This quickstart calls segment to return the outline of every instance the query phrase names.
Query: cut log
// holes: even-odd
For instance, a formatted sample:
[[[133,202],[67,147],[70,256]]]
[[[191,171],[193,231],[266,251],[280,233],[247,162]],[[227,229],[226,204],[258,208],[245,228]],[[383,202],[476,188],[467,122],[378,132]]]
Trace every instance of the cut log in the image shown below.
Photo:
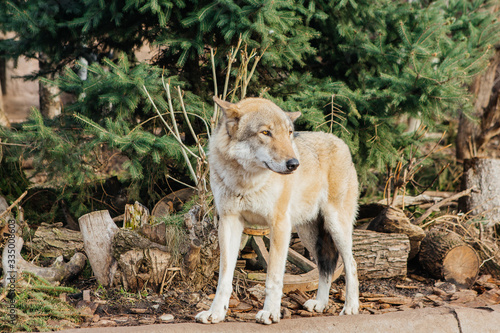
[[[182,207],[184,203],[191,199],[191,197],[195,194],[195,190],[189,188],[185,188],[171,193],[166,196],[159,201],[155,206],[152,211],[151,215],[161,218],[167,216],[176,211],[179,211]]]
[[[84,252],[85,250],[81,232],[68,229],[62,227],[62,223],[50,225],[48,224],[42,223],[37,229],[31,241],[26,244],[26,247],[45,257],[54,258],[62,255],[65,259],[68,259],[78,252]]]
[[[365,230],[354,230],[353,237],[353,252],[357,265],[358,275],[360,279],[390,278],[406,276],[407,272],[407,264],[410,247],[408,236],[404,234],[394,234],[382,233]]]
[[[490,227],[496,224],[500,223],[500,177],[497,176],[500,172],[500,159],[473,158],[464,161],[464,169],[462,181],[462,189],[474,188],[478,191],[473,192],[467,197],[461,200],[461,209],[466,212],[470,212],[474,215],[481,217],[487,220]]]
[[[83,239],[85,250],[95,276],[100,284],[105,287],[112,286],[117,267],[117,263],[112,254],[112,240],[118,228],[112,219],[108,211],[104,210],[86,214],[79,218],[79,224]]]
[[[402,210],[388,206],[374,219],[370,223],[367,228],[369,230],[386,233],[393,233],[404,234],[408,236],[410,241],[410,251],[408,259],[412,259],[418,254],[420,247],[420,243],[425,236],[423,229],[411,223],[407,216],[406,216]]]
[[[449,230],[443,230],[433,229],[426,233],[426,236],[422,242],[419,256],[419,260],[424,269],[436,278],[451,282],[461,286],[470,287],[474,282],[479,272],[480,264],[479,257],[474,249],[463,241],[459,235]]]

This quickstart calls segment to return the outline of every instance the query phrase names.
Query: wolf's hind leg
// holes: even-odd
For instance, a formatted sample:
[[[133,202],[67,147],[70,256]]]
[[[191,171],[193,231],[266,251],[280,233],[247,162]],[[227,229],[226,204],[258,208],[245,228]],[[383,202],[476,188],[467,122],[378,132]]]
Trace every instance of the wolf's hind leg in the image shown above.
[[[227,311],[232,290],[232,282],[241,240],[241,236],[243,229],[243,224],[239,217],[235,216],[228,216],[221,219],[219,225],[219,236],[220,258],[219,277],[217,289],[215,297],[209,310],[201,312],[195,317],[196,321],[203,323],[217,323],[224,320]]]
[[[329,230],[337,248],[343,260],[345,269],[346,289],[346,299],[344,307],[340,314],[342,315],[357,314],[359,310],[359,285],[357,273],[357,266],[353,256],[352,247],[353,220],[348,217],[349,215],[341,211],[340,213],[332,206],[331,206],[325,210],[325,227]]]
[[[336,267],[338,256],[336,249],[329,231],[325,230],[324,225],[324,219],[321,214],[316,221],[303,225],[298,226],[297,230],[303,244],[313,255],[318,265],[319,275],[319,282],[317,294],[315,299],[308,300],[304,305],[305,309],[311,312],[323,312],[328,305],[329,297],[329,293],[332,281],[332,275]]]

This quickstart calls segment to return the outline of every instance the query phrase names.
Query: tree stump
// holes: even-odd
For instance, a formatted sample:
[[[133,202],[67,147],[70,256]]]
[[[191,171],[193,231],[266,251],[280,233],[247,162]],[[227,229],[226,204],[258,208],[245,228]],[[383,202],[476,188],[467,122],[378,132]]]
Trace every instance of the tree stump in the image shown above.
[[[133,231],[125,229],[119,229],[114,235],[112,242],[112,248],[113,256],[117,261],[119,268],[119,272],[117,276],[126,290],[134,292],[141,290],[145,284],[157,291],[160,289],[166,271],[171,265],[172,258],[168,248],[162,245],[155,243]]]
[[[111,242],[118,228],[107,211],[103,210],[86,214],[79,218],[79,224],[83,239],[85,250],[95,276],[100,284],[105,287],[112,286],[117,267],[117,263],[112,254],[112,249]]]
[[[410,243],[407,235],[403,234],[390,233],[383,233],[365,230],[354,230],[353,235],[353,252],[357,265],[358,276],[361,279],[389,278],[406,276],[407,272],[407,264],[410,247]]]
[[[471,246],[467,245],[459,235],[449,230],[443,230],[431,229],[426,235],[421,245],[419,260],[424,269],[436,278],[457,284],[457,285],[469,287],[473,284],[479,272],[480,262],[479,257],[476,252]]]
[[[467,212],[471,211],[473,215],[479,216],[488,220],[487,226],[492,226],[500,222],[500,177],[497,176],[500,174],[500,159],[473,158],[464,161],[464,171],[462,181],[462,188],[465,189],[475,187],[478,191],[470,193],[470,196],[463,198],[460,203],[463,211]]]
[[[410,252],[407,259],[413,259],[418,253],[420,249],[420,243],[425,236],[425,233],[422,228],[411,223],[408,218],[402,210],[388,206],[374,219],[370,223],[366,229],[379,232],[405,234],[409,237],[410,243]]]

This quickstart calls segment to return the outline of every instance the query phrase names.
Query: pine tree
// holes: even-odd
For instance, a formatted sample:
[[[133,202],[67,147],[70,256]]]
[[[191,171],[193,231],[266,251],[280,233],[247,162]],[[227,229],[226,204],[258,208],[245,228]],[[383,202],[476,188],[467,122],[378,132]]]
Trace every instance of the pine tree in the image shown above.
[[[393,165],[407,153],[407,146],[418,144],[416,135],[405,132],[405,126],[399,123],[400,116],[416,116],[429,128],[437,127],[446,117],[454,117],[456,110],[470,110],[471,101],[466,84],[487,65],[493,47],[500,37],[498,15],[486,9],[493,4],[487,0],[458,0],[413,2],[385,0],[315,1],[274,1],[254,0],[194,1],[135,0],[102,2],[94,0],[57,2],[13,0],[0,4],[0,29],[17,31],[17,39],[1,41],[0,50],[9,57],[46,55],[50,63],[46,70],[63,74],[54,84],[78,97],[75,103],[67,107],[59,118],[48,120],[35,111],[29,121],[13,131],[0,129],[4,141],[28,146],[7,146],[3,163],[17,161],[19,156],[34,157],[39,171],[47,172],[60,197],[72,202],[72,211],[77,215],[96,207],[91,195],[107,180],[105,151],[115,152],[125,158],[124,171],[116,175],[127,188],[128,197],[151,205],[163,195],[168,175],[193,183],[193,171],[185,164],[188,159],[194,164],[199,150],[196,139],[206,142],[213,106],[210,102],[216,84],[218,93],[222,93],[230,55],[235,56],[229,75],[232,83],[239,82],[237,90],[242,88],[241,74],[257,64],[248,84],[246,96],[262,95],[275,100],[284,110],[304,112],[298,123],[299,129],[332,131],[350,145],[360,174],[365,181],[374,171]],[[183,144],[189,151],[183,150],[174,135],[165,128],[155,108],[168,115],[170,107],[164,86],[168,82],[183,89],[186,112],[196,131],[194,135],[182,115],[181,99],[175,92],[170,100],[179,112],[174,117],[185,135]],[[161,47],[153,63],[138,63],[133,55],[134,49],[146,41]],[[87,66],[89,77],[83,81],[76,73],[83,64],[76,61],[80,56],[95,60]],[[213,49],[217,83],[212,74],[210,48]],[[245,94],[228,91],[225,97],[237,99]],[[105,58],[111,51],[119,55],[113,60]],[[233,53],[241,37],[239,52]],[[165,119],[173,127],[172,117]]]

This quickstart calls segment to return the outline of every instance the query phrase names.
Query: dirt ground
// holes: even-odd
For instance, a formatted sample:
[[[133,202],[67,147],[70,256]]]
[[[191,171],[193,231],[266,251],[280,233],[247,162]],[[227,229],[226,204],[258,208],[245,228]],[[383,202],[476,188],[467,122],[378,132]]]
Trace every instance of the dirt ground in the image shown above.
[[[128,293],[118,288],[105,289],[97,287],[95,280],[78,280],[73,282],[74,286],[83,292],[67,295],[67,301],[76,306],[84,316],[84,321],[78,326],[71,326],[61,328],[88,327],[135,326],[159,323],[177,323],[194,322],[194,316],[200,311],[208,309],[214,296],[216,285],[216,276],[211,284],[200,292],[188,292],[175,287],[160,294],[145,290],[140,293]],[[418,270],[410,268],[408,277],[402,278],[370,280],[360,280],[360,297],[361,305],[360,314],[379,314],[413,309],[444,306],[448,305],[477,308],[500,303],[500,281],[487,275],[481,276],[470,289],[462,289],[450,283],[438,281],[421,275]],[[235,278],[235,288],[226,320],[230,322],[254,322],[255,315],[263,306],[264,286],[247,284],[243,279]],[[298,291],[284,295],[282,301],[282,316],[284,320],[292,318],[318,316],[338,316],[342,308],[344,284],[343,276],[331,287],[330,306],[323,314],[313,314],[304,310],[301,303],[306,299],[316,296],[314,291],[305,293]],[[88,295],[90,291],[90,302]]]

